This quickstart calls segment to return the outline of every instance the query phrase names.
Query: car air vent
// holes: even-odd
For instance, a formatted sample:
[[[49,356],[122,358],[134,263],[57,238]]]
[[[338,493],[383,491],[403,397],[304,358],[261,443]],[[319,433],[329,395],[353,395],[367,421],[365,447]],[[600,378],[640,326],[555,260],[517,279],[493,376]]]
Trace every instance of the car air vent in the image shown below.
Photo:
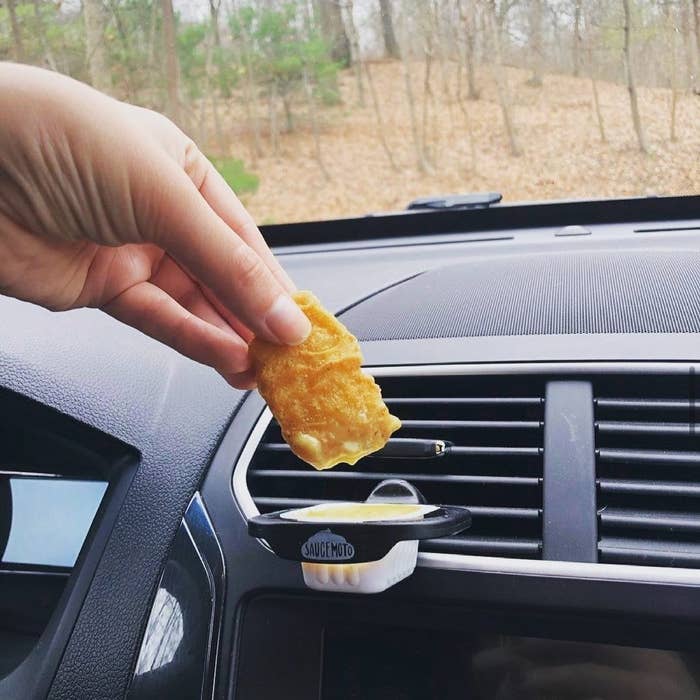
[[[273,421],[265,432],[249,466],[247,477],[248,488],[256,506],[262,512],[326,501],[364,500],[379,480],[395,477],[407,479],[416,485],[430,503],[470,506],[473,517],[473,527],[463,535],[422,542],[422,551],[431,552],[529,558],[540,558],[542,546],[541,510],[542,506],[544,379],[530,377],[460,376],[378,377],[390,410],[402,420],[403,426],[395,438],[429,438],[446,441],[450,446],[443,456],[430,459],[393,459],[374,456],[366,457],[353,467],[342,465],[332,470],[317,472],[296,458],[282,441],[279,426]]]
[[[596,456],[599,542],[599,558],[600,562],[672,567],[700,568],[700,436],[695,418],[694,375],[629,375],[624,377],[604,377],[597,381],[595,387]]]

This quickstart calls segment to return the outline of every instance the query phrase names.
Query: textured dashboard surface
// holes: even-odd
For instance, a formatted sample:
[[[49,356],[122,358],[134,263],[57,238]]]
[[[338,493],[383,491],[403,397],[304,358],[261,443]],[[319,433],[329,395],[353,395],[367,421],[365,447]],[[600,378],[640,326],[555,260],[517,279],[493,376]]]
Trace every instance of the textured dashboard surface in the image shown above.
[[[342,319],[361,340],[379,340],[425,338],[622,333],[700,333],[700,254],[691,250],[665,251],[646,251],[510,256],[497,260],[468,262],[431,271],[389,288],[347,311]]]
[[[99,565],[50,692],[52,698],[88,699],[122,698],[152,595],[171,541],[187,505],[234,410],[244,394],[228,387],[215,373],[186,359],[97,311],[87,310],[56,314],[0,296],[0,382],[7,387],[38,400],[125,441],[139,450],[142,459]]]

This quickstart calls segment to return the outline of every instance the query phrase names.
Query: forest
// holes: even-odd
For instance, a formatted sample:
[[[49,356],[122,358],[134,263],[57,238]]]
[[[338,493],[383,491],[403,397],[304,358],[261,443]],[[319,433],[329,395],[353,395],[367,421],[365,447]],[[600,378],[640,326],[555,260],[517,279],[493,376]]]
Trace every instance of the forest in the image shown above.
[[[120,99],[164,112],[198,143],[261,223],[356,215],[404,207],[413,197],[446,192],[501,191],[507,201],[700,193],[700,0],[0,0],[0,59],[26,62],[70,75]]]

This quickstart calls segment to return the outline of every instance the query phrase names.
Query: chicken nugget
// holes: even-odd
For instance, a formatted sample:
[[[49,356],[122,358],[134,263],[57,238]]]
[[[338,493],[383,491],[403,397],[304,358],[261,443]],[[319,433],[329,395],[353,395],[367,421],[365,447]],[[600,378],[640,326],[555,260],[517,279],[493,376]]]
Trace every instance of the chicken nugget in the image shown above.
[[[322,307],[318,299],[309,291],[299,291],[293,297],[312,323],[312,331],[304,342],[296,346],[280,346],[258,338],[251,341],[250,350],[259,390],[281,427],[282,435],[296,455],[319,470],[330,468],[340,463],[354,464],[361,458],[382,448],[401,424],[398,418],[390,414],[381,396],[381,390],[372,378],[361,370],[363,360],[358,341],[336,318]]]

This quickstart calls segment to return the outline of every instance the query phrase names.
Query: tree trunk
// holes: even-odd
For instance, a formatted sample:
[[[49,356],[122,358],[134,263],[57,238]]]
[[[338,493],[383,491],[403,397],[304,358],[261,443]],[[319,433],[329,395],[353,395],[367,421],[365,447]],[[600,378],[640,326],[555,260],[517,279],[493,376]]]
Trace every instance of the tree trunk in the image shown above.
[[[600,103],[597,82],[593,75],[591,79],[592,85],[592,89],[594,101],[594,104],[597,120],[601,141],[605,143],[607,141],[602,113]]]
[[[377,122],[377,126],[378,136],[383,149],[386,154],[393,171],[398,172],[398,168],[394,160],[393,155],[389,146],[386,138],[383,119],[378,98],[372,77],[369,64],[365,63],[365,72],[374,109]]]
[[[279,132],[277,118],[277,106],[276,102],[277,98],[277,94],[276,85],[273,83],[270,88],[268,99],[269,119],[269,129],[270,139],[272,146],[273,153],[276,157],[278,154],[279,140]]]
[[[254,161],[262,155],[260,128],[260,121],[258,115],[258,91],[252,71],[250,63],[250,56],[246,53],[246,90],[247,94],[246,103],[247,116],[249,125],[252,129],[253,141],[253,146],[252,148]]]
[[[294,118],[291,106],[291,95],[284,93],[282,97],[283,108],[285,116],[285,131],[290,132],[294,131]]]
[[[471,169],[472,173],[476,173],[477,169],[477,161],[475,143],[472,122],[467,108],[463,99],[459,99],[458,102],[464,118],[468,136],[469,138],[469,143],[471,163]]]
[[[136,73],[136,69],[132,62],[133,51],[132,52],[127,32],[122,21],[119,8],[116,2],[110,1],[110,7],[115,23],[124,54],[125,74],[125,82],[128,102],[137,102],[136,90],[133,84],[133,77]]]
[[[379,0],[379,4],[385,51],[386,55],[391,58],[399,58],[399,49],[394,30],[391,4],[391,0]]]
[[[362,73],[362,64],[360,52],[359,37],[354,21],[353,14],[353,0],[348,0],[345,6],[347,14],[347,24],[348,32],[351,48],[351,53],[355,71],[357,90],[357,96],[358,106],[365,107],[364,89]]]
[[[542,22],[543,18],[542,5],[543,0],[531,0],[530,5],[529,23],[530,39],[530,47],[532,66],[532,75],[526,83],[533,87],[541,87],[543,82],[542,77],[543,41],[542,40]],[[497,38],[500,46],[500,35]]]
[[[432,99],[431,76],[432,59],[433,55],[432,42],[428,37],[424,49],[424,54],[425,58],[424,67],[423,96],[422,122],[421,135],[421,148],[425,159],[429,162],[433,161],[429,149],[427,140],[428,124],[428,116],[429,104]]]
[[[182,118],[182,111],[179,91],[180,71],[177,53],[175,17],[173,7],[172,0],[160,0],[162,16],[163,38],[163,43],[165,54],[165,62],[167,97],[167,106],[166,111],[174,122],[180,123]]]
[[[466,0],[466,8],[464,0],[459,0],[458,6],[460,18],[464,33],[464,58],[466,67],[468,88],[468,97],[471,101],[479,99],[480,94],[476,85],[475,68],[475,45],[476,31],[475,4],[474,0]]]
[[[683,36],[683,43],[687,69],[687,78],[685,84],[689,90],[700,86],[700,51],[697,51],[692,39],[693,35],[693,22],[691,18],[691,6],[687,0],[681,0],[680,11],[681,28]]]
[[[491,43],[494,54],[495,62],[491,66],[498,93],[504,124],[509,143],[511,155],[518,157],[523,154],[519,144],[511,113],[510,94],[507,77],[503,64],[499,31],[497,26],[493,1],[488,4],[486,15],[486,21],[491,38]]]
[[[87,59],[90,81],[93,86],[99,90],[108,91],[111,86],[111,78],[104,43],[104,35],[106,24],[106,19],[104,10],[101,0],[83,0],[83,7],[86,36]]]
[[[156,40],[158,20],[158,3],[152,0],[149,30],[148,47],[147,51],[148,55],[148,64],[151,70],[155,71],[156,51]]]
[[[696,65],[698,68],[698,75],[696,77],[696,92],[700,95],[700,0],[692,0],[693,10],[693,20],[697,51],[696,54]]]
[[[573,46],[573,73],[575,77],[579,77],[581,70],[581,64],[580,50],[582,41],[581,32],[582,6],[582,0],[574,0],[575,4],[574,11],[574,23]]]
[[[412,133],[417,167],[420,172],[425,173],[430,171],[421,145],[419,131],[418,122],[416,114],[415,103],[412,86],[412,80],[407,58],[402,55],[402,66],[403,70],[406,94],[408,102]]]
[[[638,103],[638,97],[631,62],[631,19],[630,0],[622,0],[624,15],[624,24],[623,28],[624,40],[624,57],[625,71],[630,103],[632,119],[640,150],[644,153],[648,153],[648,149],[642,126]]]
[[[666,19],[670,57],[669,79],[670,97],[669,135],[670,141],[676,141],[676,119],[678,95],[677,74],[677,51],[676,28],[672,15],[671,9],[667,4],[664,9]]]
[[[351,63],[351,48],[349,39],[343,22],[341,5],[339,0],[318,0],[315,4],[316,12],[321,28],[321,32],[324,38],[328,43],[332,60],[347,68]]]
[[[324,177],[327,181],[332,180],[323,160],[322,155],[320,141],[320,137],[317,119],[316,105],[308,74],[308,70],[305,65],[302,73],[304,89],[307,101],[314,142],[314,146],[315,158]]]
[[[224,141],[219,114],[218,103],[213,60],[215,42],[216,42],[215,34],[212,27],[211,35],[207,39],[207,49],[205,71],[205,87],[204,92],[206,100],[202,103],[208,101],[211,107],[215,133],[215,138],[218,154],[222,156],[226,154],[226,145]]]
[[[13,56],[16,61],[20,62],[24,60],[24,50],[21,33],[15,7],[15,0],[7,0],[7,5],[13,40]]]
[[[217,48],[221,46],[220,30],[219,23],[219,16],[221,0],[209,0],[210,20],[210,24],[213,32],[214,44]]]
[[[58,70],[54,56],[48,43],[46,40],[46,32],[45,27],[41,13],[41,8],[38,0],[33,0],[33,5],[35,32],[39,39],[46,64],[51,70],[56,71]]]

